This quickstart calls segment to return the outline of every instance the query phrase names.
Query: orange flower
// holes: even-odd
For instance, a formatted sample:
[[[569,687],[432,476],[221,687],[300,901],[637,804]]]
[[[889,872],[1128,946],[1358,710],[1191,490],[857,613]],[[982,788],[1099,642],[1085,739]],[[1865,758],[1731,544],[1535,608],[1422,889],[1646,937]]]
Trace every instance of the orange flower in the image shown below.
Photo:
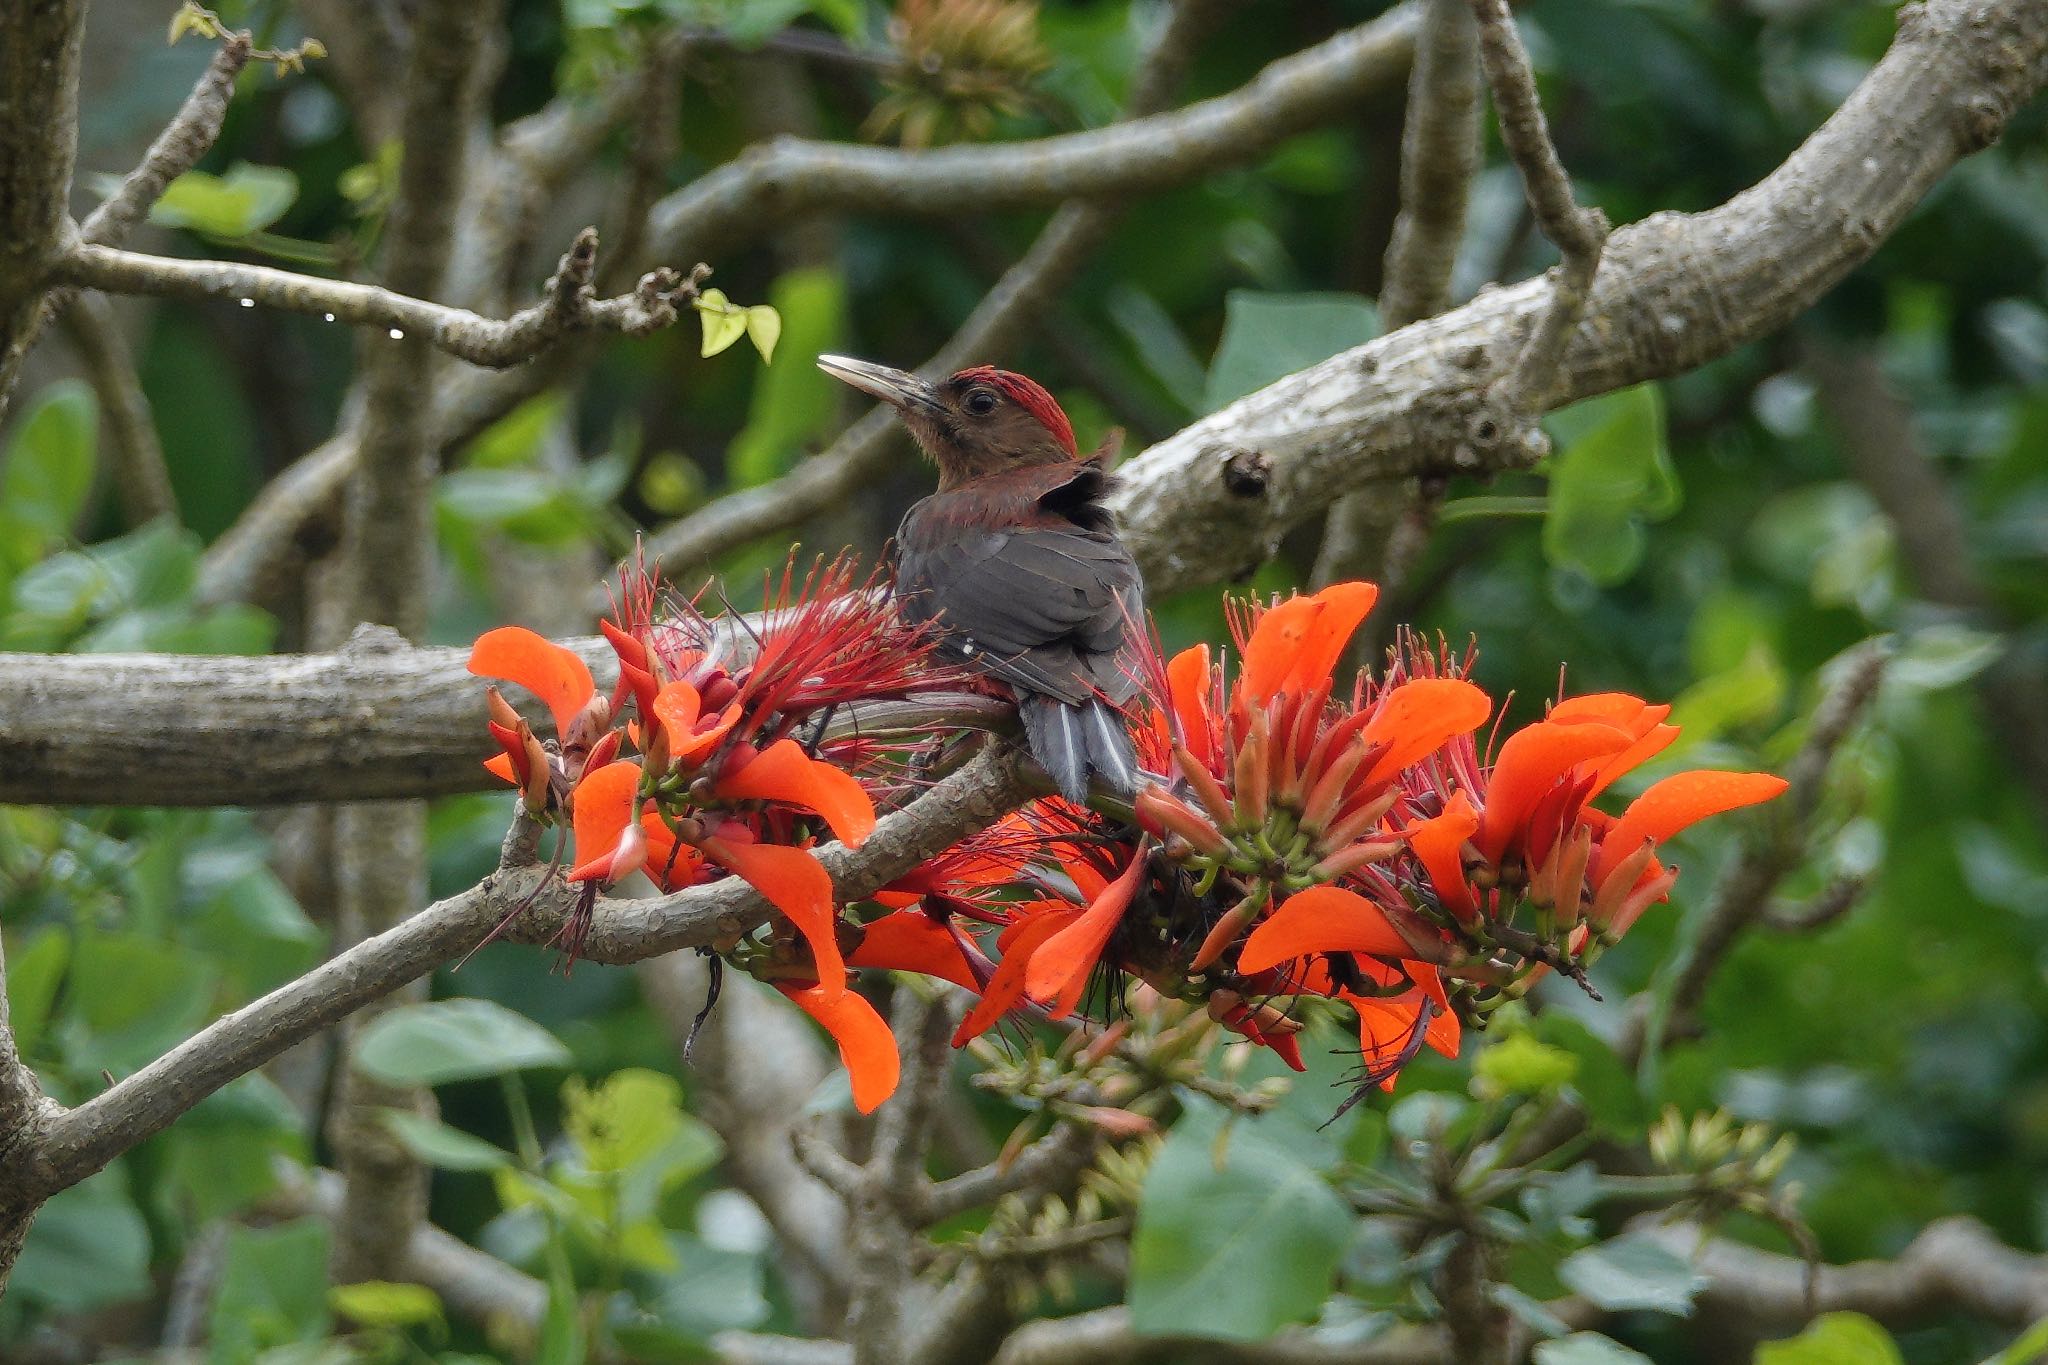
[[[1031,956],[1026,981],[1027,994],[1048,1006],[1054,1019],[1063,1018],[1077,1007],[1110,939],[1144,881],[1147,847],[1141,843],[1124,871],[1114,881],[1098,889],[1085,909],[1040,945]]]
[[[467,670],[475,675],[518,683],[542,701],[553,715],[558,737],[566,741],[576,721],[595,695],[595,685],[587,665],[576,653],[522,627],[502,627],[484,633],[474,643]]]
[[[855,1106],[862,1114],[871,1113],[893,1093],[899,1081],[900,1063],[895,1040],[887,1024],[868,1001],[857,993],[844,990],[830,991],[820,985],[799,985],[778,981],[771,984],[826,1029],[835,1042],[850,1079]]]

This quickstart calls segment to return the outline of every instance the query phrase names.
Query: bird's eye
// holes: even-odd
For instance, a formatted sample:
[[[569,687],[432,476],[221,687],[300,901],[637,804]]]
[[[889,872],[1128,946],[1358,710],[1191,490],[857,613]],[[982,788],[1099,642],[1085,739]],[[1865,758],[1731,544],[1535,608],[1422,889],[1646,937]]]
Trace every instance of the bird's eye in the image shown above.
[[[985,416],[992,412],[997,405],[998,400],[995,394],[985,389],[976,389],[968,394],[964,401],[965,410],[972,415]]]

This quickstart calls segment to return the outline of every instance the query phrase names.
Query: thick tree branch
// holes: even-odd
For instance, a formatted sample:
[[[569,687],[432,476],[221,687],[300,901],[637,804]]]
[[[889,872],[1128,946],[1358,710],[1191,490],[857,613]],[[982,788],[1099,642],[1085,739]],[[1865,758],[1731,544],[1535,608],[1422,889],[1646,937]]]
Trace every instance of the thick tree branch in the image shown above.
[[[499,787],[480,765],[493,752],[483,724],[482,680],[468,672],[464,648],[415,648],[367,634],[330,653],[252,657],[156,655],[43,655],[0,653],[0,804],[262,805],[442,795]],[[861,705],[832,720],[832,733],[910,737],[940,727],[1003,726],[1012,708],[995,698],[967,693],[933,693]],[[615,679],[616,657],[601,636],[566,641],[590,664],[602,691]],[[529,705],[530,714],[544,727],[545,712]]]
[[[1468,0],[1427,0],[1416,45],[1402,139],[1401,206],[1387,251],[1379,304],[1383,330],[1392,331],[1442,311],[1451,301],[1451,277],[1463,238],[1470,187],[1480,159],[1478,29]]]
[[[271,267],[158,256],[90,245],[80,245],[55,265],[56,281],[116,293],[192,299],[252,300],[261,305],[404,334],[478,366],[503,369],[530,361],[570,335],[597,330],[641,337],[674,323],[690,281],[664,269],[647,274],[632,293],[602,300],[591,297],[590,281],[597,247],[595,230],[586,229],[576,240],[540,300],[506,319],[494,319],[372,285],[326,279]]]
[[[1661,213],[1617,231],[1609,241],[1581,323],[1562,347],[1553,405],[1687,370],[1784,325],[1866,257],[1957,159],[1994,141],[2007,118],[2048,80],[2048,11],[1981,0],[1937,0],[1905,11],[1893,47],[1838,111],[1769,177],[1719,208],[1695,215]],[[1546,280],[1530,280],[1354,349],[1247,397],[1144,452],[1125,466],[1116,505],[1154,595],[1252,569],[1293,525],[1326,509],[1332,494],[1377,479],[1461,470],[1484,471],[1527,463],[1525,416],[1482,389],[1493,356],[1516,354],[1553,294]]]
[[[0,417],[4,417],[23,360],[41,320],[48,267],[75,233],[67,209],[77,143],[80,54],[85,5],[82,0],[38,0],[0,8]]]

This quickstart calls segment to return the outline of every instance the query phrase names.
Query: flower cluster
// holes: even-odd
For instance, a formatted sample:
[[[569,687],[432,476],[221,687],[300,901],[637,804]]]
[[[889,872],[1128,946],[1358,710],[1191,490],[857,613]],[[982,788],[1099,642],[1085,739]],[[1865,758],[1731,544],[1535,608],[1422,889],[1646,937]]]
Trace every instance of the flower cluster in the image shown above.
[[[1304,1002],[1334,1001],[1357,1018],[1361,1086],[1387,1086],[1423,1045],[1455,1056],[1462,1031],[1554,970],[1587,985],[1586,968],[1671,888],[1678,872],[1658,857],[1665,840],[1703,817],[1773,798],[1785,784],[1770,774],[1693,771],[1662,778],[1616,815],[1592,802],[1675,739],[1667,708],[1614,692],[1556,700],[1541,719],[1483,748],[1477,736],[1498,708],[1468,676],[1472,660],[1404,641],[1386,670],[1337,684],[1337,664],[1378,595],[1364,582],[1233,610],[1234,670],[1200,644],[1170,658],[1142,650],[1130,719],[1149,780],[1123,809],[1043,798],[931,859],[877,894],[864,922],[845,918],[807,845],[823,830],[854,844],[874,826],[874,802],[908,790],[886,765],[815,721],[841,703],[934,685],[926,643],[837,565],[774,613],[747,663],[720,653],[718,631],[692,612],[681,625],[657,622],[645,586],[607,630],[622,664],[619,692],[599,699],[580,660],[522,631],[494,631],[478,643],[475,670],[524,683],[555,711],[557,742],[544,746],[494,697],[495,766],[539,813],[568,810],[576,836],[572,878],[605,885],[636,869],[672,889],[724,869],[751,880],[787,919],[766,945],[743,944],[729,958],[775,984],[833,1032],[864,1110],[894,1089],[898,1054],[885,1024],[847,984],[848,968],[892,968],[950,981],[978,997],[953,1040],[961,1045],[1010,1018],[1063,1020],[1098,991],[1113,1011],[1126,981],[1201,1007],[1217,1022],[1300,1069]],[[641,757],[622,759],[616,718],[629,702],[637,719],[622,732]]]
[[[527,811],[544,820],[566,819],[572,835],[568,880],[583,887],[576,914],[559,940],[571,962],[584,943],[597,891],[638,872],[672,892],[727,873],[744,878],[781,914],[767,942],[736,945],[729,958],[774,985],[840,1037],[859,1041],[865,1073],[897,1055],[885,1025],[861,996],[849,993],[833,884],[811,849],[823,833],[855,847],[874,830],[877,798],[891,799],[907,779],[892,755],[864,736],[834,733],[830,720],[841,707],[944,683],[926,631],[902,623],[878,581],[858,582],[849,563],[840,559],[797,578],[792,564],[771,587],[758,628],[737,617],[713,620],[692,603],[668,603],[651,574],[624,574],[615,612],[601,626],[618,660],[619,682],[609,696],[600,694],[582,657],[522,627],[492,629],[475,642],[468,667],[478,675],[518,684],[544,702],[554,717],[555,740],[545,744],[494,687],[488,690],[491,733],[502,749],[486,766],[519,788]],[[891,1082],[860,1096],[877,1104]]]

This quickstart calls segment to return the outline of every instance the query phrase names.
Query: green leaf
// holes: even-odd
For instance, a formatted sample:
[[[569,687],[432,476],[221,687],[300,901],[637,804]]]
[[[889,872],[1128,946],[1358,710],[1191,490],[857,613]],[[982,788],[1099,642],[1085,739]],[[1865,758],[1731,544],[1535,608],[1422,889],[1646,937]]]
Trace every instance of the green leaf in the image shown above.
[[[1649,1358],[1599,1333],[1580,1331],[1558,1339],[1539,1343],[1533,1352],[1536,1365],[1652,1365]]]
[[[513,1164],[512,1154],[482,1139],[422,1115],[388,1109],[381,1116],[383,1123],[408,1151],[425,1163],[446,1170],[469,1171],[506,1169]]]
[[[298,196],[298,178],[285,168],[235,163],[223,177],[191,170],[173,180],[149,211],[149,220],[161,226],[190,229],[206,235],[227,238],[243,237],[271,226],[288,211]]]
[[[475,438],[464,453],[463,463],[470,468],[503,469],[532,463],[536,459],[543,441],[551,430],[565,419],[567,408],[565,396],[561,390],[549,390],[519,405]]]
[[[1638,1235],[1628,1235],[1579,1251],[1558,1265],[1558,1278],[1597,1307],[1608,1311],[1645,1310],[1684,1316],[1691,1314],[1693,1296],[1708,1282],[1687,1261],[1651,1239]]]
[[[1191,1335],[1250,1341],[1262,1339],[1286,1324],[1313,1320],[1329,1293],[1354,1221],[1343,1200],[1311,1169],[1286,1148],[1261,1137],[1254,1124],[1238,1125],[1225,1134],[1213,1106],[1192,1109],[1173,1129],[1146,1177],[1133,1240],[1129,1299],[1134,1327],[1147,1334]]]
[[[26,1058],[33,1059],[70,957],[71,940],[64,931],[49,928],[30,939],[25,947],[19,945],[6,957],[6,989],[10,1021],[19,1053]]]
[[[301,1115],[274,1082],[258,1073],[251,1073],[222,1088],[196,1106],[178,1125],[158,1140],[166,1154],[152,1186],[152,1206],[170,1218],[204,1221],[237,1213],[271,1194],[278,1187],[280,1158],[303,1161],[308,1153]]]
[[[97,451],[98,409],[90,389],[83,381],[65,380],[43,387],[23,413],[0,470],[0,503],[6,504],[11,517],[53,539],[68,536],[84,511],[94,480]]]
[[[1787,1340],[1759,1345],[1754,1356],[1754,1365],[1902,1365],[1903,1358],[1888,1331],[1863,1314],[1852,1312],[1832,1312],[1819,1317],[1798,1336]]]
[[[566,1067],[571,1059],[568,1049],[547,1030],[523,1016],[494,1003],[475,999],[457,999],[397,1007],[378,1016],[356,1038],[353,1061],[360,1070],[388,1084],[433,1086],[451,1081],[475,1079],[524,1069]]]
[[[1727,733],[1771,720],[1783,706],[1788,685],[1785,669],[1768,645],[1759,640],[1740,664],[1724,672],[1700,679],[1675,697],[1669,721],[1681,730],[1678,739],[1665,751],[1664,760],[1667,764],[1690,749]]]
[[[1206,378],[1205,403],[1211,412],[1245,395],[1374,338],[1380,331],[1376,306],[1362,296],[1338,293],[1277,294],[1235,289],[1227,295],[1224,329]]]
[[[733,305],[720,289],[705,289],[695,303],[703,333],[700,355],[704,357],[714,356],[727,349],[746,334],[747,323],[745,310]]]
[[[1473,1090],[1478,1097],[1492,1099],[1510,1095],[1540,1095],[1553,1092],[1571,1083],[1578,1074],[1578,1060],[1572,1053],[1543,1043],[1524,1030],[1507,1036],[1481,1050],[1473,1068]]]
[[[332,1322],[327,1302],[328,1229],[320,1219],[311,1217],[268,1228],[236,1227],[230,1233],[211,1316],[212,1360],[220,1365],[241,1365],[267,1350],[296,1343],[316,1341],[327,1336]]]
[[[353,1284],[334,1286],[329,1292],[329,1304],[335,1312],[365,1327],[402,1327],[438,1323],[444,1319],[441,1298],[424,1284],[366,1281]]]
[[[146,1221],[128,1196],[125,1172],[117,1165],[51,1197],[39,1212],[10,1279],[11,1297],[42,1305],[58,1313],[76,1313],[148,1295],[152,1291],[149,1277],[150,1239]]]
[[[1549,509],[1543,532],[1544,555],[1552,564],[1577,570],[1598,585],[1612,585],[1629,578],[1640,562],[1644,546],[1643,521],[1662,519],[1677,510],[1682,492],[1669,453],[1662,395],[1654,384],[1643,384],[1583,402],[1554,415],[1549,422],[1558,447],[1549,464]]]
[[[746,322],[747,334],[759,353],[764,363],[771,363],[777,343],[782,333],[782,319],[776,308],[769,305],[752,305],[746,311]]]
[[[1537,1335],[1548,1338],[1565,1336],[1569,1330],[1567,1325],[1543,1303],[1510,1284],[1494,1283],[1487,1288],[1489,1297]]]
[[[74,949],[68,1007],[84,1027],[84,1035],[71,1044],[68,1058],[84,1071],[110,1070],[118,1074],[139,1067],[188,1037],[204,1019],[215,973],[200,955],[138,934],[89,932],[81,935]]]
[[[622,1173],[650,1160],[684,1131],[688,1118],[681,1110],[681,1085],[672,1077],[646,1069],[632,1068],[612,1074],[592,1089],[579,1077],[572,1077],[563,1085],[564,1127],[581,1152],[583,1167],[593,1173]],[[715,1161],[717,1149],[714,1138],[711,1159]]]
[[[783,474],[802,457],[808,445],[827,433],[837,413],[844,388],[815,367],[815,356],[838,348],[845,334],[847,306],[845,282],[835,269],[813,268],[790,271],[778,279],[769,293],[778,324],[780,362],[769,363],[753,384],[748,421],[729,447],[726,461],[729,479],[736,485],[755,485]],[[747,310],[748,326],[753,328],[753,310]]]

